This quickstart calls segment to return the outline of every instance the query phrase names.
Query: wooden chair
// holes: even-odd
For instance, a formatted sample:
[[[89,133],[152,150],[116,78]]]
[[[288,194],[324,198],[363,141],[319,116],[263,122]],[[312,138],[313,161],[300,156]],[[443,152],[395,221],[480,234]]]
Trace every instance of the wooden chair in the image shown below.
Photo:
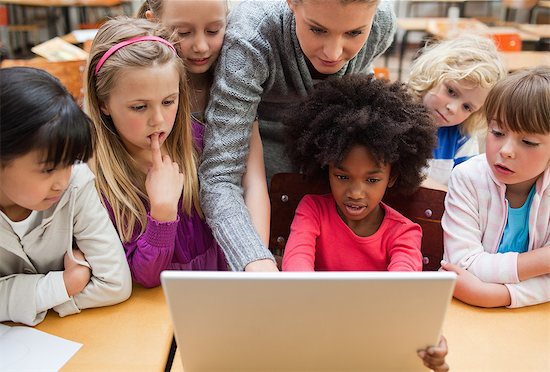
[[[496,34],[491,34],[491,37],[495,43],[496,46],[499,51],[522,51],[522,41],[520,35],[516,33],[504,33],[500,34],[498,33]]]
[[[59,79],[75,99],[80,106],[82,104],[84,96],[83,90],[84,78],[84,74],[86,67],[86,60],[53,62],[47,60],[43,58],[35,58],[27,60],[16,60],[10,59],[4,60],[0,66],[2,68],[22,66],[35,68],[44,70],[48,72]]]
[[[539,0],[503,0],[502,5],[505,11],[505,21],[514,21],[517,17],[518,11],[523,11],[528,12],[528,18],[529,22],[532,19],[533,11]]]
[[[445,191],[430,189],[421,187],[414,194],[405,196],[387,193],[383,200],[387,204],[408,218],[422,227],[423,233],[422,245],[423,271],[434,271],[439,269],[441,260],[443,256],[443,231],[440,223],[444,210]],[[328,182],[313,182],[303,175],[295,173],[279,173],[272,176],[270,189],[271,213],[271,229],[269,247],[279,264],[289,235],[291,225],[297,205],[305,194],[322,194],[331,192]]]

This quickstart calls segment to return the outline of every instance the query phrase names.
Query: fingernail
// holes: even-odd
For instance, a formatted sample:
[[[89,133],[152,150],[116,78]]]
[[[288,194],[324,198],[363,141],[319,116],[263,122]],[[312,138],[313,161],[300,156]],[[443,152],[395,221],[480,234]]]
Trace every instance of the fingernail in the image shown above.
[[[448,262],[445,260],[441,260],[440,264],[442,265],[446,265]]]
[[[425,357],[426,353],[424,350],[420,350],[418,351],[417,352],[418,356],[423,359]]]

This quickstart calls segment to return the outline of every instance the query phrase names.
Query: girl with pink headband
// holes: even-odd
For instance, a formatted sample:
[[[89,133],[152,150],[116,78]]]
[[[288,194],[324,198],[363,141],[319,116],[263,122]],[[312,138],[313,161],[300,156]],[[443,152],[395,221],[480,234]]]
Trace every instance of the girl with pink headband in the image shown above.
[[[228,0],[189,0],[183,1],[161,0],[146,0],[138,11],[138,17],[157,22],[178,33],[178,52],[186,67],[188,76],[190,102],[193,121],[205,123],[204,116],[210,97],[210,88],[214,81],[214,72],[222,47],[226,29],[228,13]],[[262,144],[257,120],[252,126],[248,144],[249,152],[243,145],[239,144],[243,151],[248,151],[248,156],[241,163],[247,167],[244,173],[238,180],[242,187],[243,199],[256,235],[266,248],[269,243],[270,215],[270,203],[268,195]],[[234,269],[236,261],[230,251],[227,256],[229,265]],[[221,247],[227,246],[227,240],[223,238],[223,233],[215,237],[220,239]],[[228,238],[234,240],[234,244],[239,245],[238,240],[241,234],[234,234]],[[266,250],[263,258],[268,258],[272,255]],[[222,230],[224,226],[216,226]]]
[[[124,246],[133,279],[148,288],[160,285],[160,272],[164,270],[227,270],[225,257],[204,220],[199,203],[199,189],[197,173],[197,163],[202,147],[202,126],[192,125],[185,68],[174,47],[168,32],[157,24],[138,19],[118,18],[106,22],[99,30],[91,48],[87,74],[87,108],[94,124],[96,152],[91,164],[96,174],[96,184]]]

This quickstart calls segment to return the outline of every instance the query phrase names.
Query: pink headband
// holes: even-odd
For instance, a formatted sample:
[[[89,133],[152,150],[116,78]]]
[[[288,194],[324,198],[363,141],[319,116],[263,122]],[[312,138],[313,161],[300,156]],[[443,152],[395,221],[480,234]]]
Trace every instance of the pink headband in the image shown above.
[[[177,53],[173,45],[166,40],[160,37],[154,36],[140,36],[131,38],[113,45],[102,57],[96,66],[95,71],[96,77],[101,68],[107,59],[117,51],[125,46],[139,42],[146,41],[155,41],[159,42],[168,46],[176,53]]]

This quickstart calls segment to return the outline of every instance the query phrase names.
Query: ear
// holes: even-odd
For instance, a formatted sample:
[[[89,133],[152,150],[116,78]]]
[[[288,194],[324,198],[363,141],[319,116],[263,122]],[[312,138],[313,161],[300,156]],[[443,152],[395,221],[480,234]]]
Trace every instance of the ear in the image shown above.
[[[287,3],[292,12],[295,13],[297,4],[296,5],[296,0],[287,0]]]
[[[398,175],[396,174],[390,176],[390,179],[387,186],[389,188],[393,187],[398,177]]]
[[[101,102],[99,106],[102,113],[107,116],[110,116],[110,112],[107,106],[104,102]]]
[[[146,20],[151,21],[155,21],[155,18],[153,12],[151,10],[147,10],[145,13]]]

